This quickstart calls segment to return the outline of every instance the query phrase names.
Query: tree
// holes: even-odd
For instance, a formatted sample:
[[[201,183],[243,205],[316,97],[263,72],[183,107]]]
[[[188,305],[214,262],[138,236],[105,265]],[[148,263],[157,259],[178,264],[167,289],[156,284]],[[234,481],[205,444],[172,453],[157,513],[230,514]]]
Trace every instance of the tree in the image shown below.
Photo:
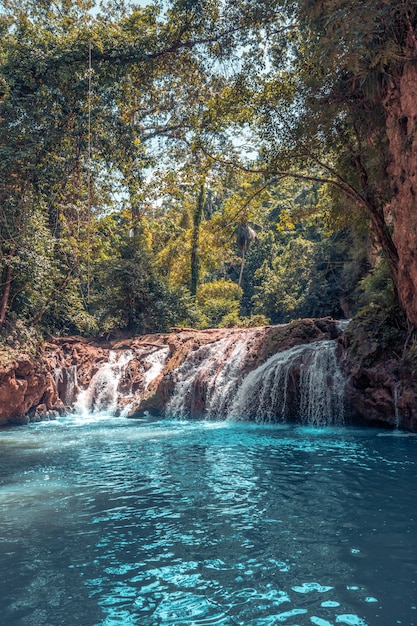
[[[212,93],[204,72],[201,48],[231,35],[236,29],[213,16],[204,17],[198,4],[187,6],[180,2],[164,15],[155,7],[125,9],[120,3],[108,3],[108,12],[92,17],[88,12],[94,4],[89,0],[71,0],[36,2],[29,0],[2,0],[0,7],[0,26],[2,37],[0,51],[0,207],[1,236],[0,326],[4,323],[10,299],[17,305],[13,290],[19,275],[19,289],[33,291],[30,274],[24,275],[19,264],[23,246],[27,244],[27,226],[35,213],[41,212],[49,224],[54,249],[56,288],[71,274],[78,284],[70,283],[88,313],[91,282],[97,284],[90,275],[91,257],[96,244],[97,222],[111,204],[109,189],[116,184],[121,197],[129,201],[133,231],[137,237],[141,230],[144,172],[155,160],[155,139],[162,138],[188,146],[187,134],[195,122],[201,101]],[[45,314],[49,295],[37,310],[24,313],[36,319]],[[87,184],[91,171],[94,175],[91,193],[87,199]],[[93,76],[88,70],[89,52],[93,63]],[[93,154],[90,162],[90,131],[93,136]]]
[[[414,121],[417,116],[415,89],[417,77],[417,6],[413,0],[367,0],[351,4],[343,0],[299,0],[289,3],[270,0],[271,11],[280,8],[280,16],[260,29],[247,56],[243,71],[232,75],[215,108],[227,118],[232,128],[244,130],[249,124],[258,142],[258,157],[253,163],[217,149],[213,150],[212,157],[258,175],[264,174],[264,182],[273,184],[287,176],[326,183],[331,187],[335,206],[350,206],[354,212],[366,214],[374,236],[388,263],[396,290],[410,325],[417,325],[417,236],[414,225],[417,208],[417,131]],[[224,113],[227,101],[230,110]]]
[[[242,223],[237,226],[236,231],[236,238],[237,244],[241,252],[241,266],[240,270],[238,283],[239,287],[241,286],[243,273],[245,262],[245,258],[246,252],[251,244],[256,238],[256,232],[248,223]]]
[[[267,139],[269,163],[267,167],[275,170],[291,161],[291,167],[301,162],[315,168],[321,178],[330,180],[336,196],[341,193],[358,207],[367,212],[375,238],[382,249],[390,268],[393,281],[410,324],[417,325],[417,260],[414,251],[417,245],[414,223],[417,209],[417,130],[412,121],[417,117],[417,100],[414,94],[417,75],[417,8],[414,2],[371,0],[350,5],[342,0],[312,2],[300,1],[294,4],[293,18],[298,25],[298,42],[287,42],[286,48],[295,54],[296,62],[293,74],[294,96],[275,118],[281,130],[280,145],[274,145]],[[264,127],[265,132],[273,118],[272,110],[267,110]],[[275,81],[282,72],[276,65],[283,58],[278,52],[275,63]],[[291,111],[294,115],[285,117]]]

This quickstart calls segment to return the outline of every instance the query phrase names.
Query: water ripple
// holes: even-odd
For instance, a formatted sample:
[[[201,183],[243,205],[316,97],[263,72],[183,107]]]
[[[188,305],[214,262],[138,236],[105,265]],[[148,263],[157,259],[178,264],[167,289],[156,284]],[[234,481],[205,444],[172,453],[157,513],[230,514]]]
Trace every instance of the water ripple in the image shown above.
[[[19,430],[10,429],[0,437],[0,594],[4,622],[11,626],[37,626],[44,624],[95,626],[241,625],[366,626],[395,624],[398,620],[409,626],[417,625],[415,604],[417,559],[417,491],[416,438],[377,437],[369,430],[258,425],[245,423],[105,420],[82,422],[73,418]]]

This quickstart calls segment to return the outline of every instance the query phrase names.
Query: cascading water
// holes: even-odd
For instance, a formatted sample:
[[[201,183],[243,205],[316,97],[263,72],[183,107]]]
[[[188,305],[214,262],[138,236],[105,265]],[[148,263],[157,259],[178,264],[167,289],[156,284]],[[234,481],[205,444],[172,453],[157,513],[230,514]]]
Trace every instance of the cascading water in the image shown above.
[[[335,425],[343,424],[344,408],[344,377],[338,365],[336,352],[337,348],[337,342],[328,340],[310,344],[310,355],[306,352],[306,359],[307,363],[303,362],[300,379],[300,413],[301,419],[311,425],[322,426],[331,423]]]
[[[169,352],[169,346],[164,346],[157,349],[153,352],[148,355],[144,358],[145,367],[147,368],[144,375],[144,392],[148,389],[150,385],[162,372],[166,362]]]
[[[68,407],[72,406],[79,392],[79,389],[77,377],[77,365],[71,365],[69,366],[56,368],[55,373],[54,371],[55,384],[59,394],[65,406]]]
[[[110,351],[108,361],[103,364],[92,378],[88,387],[80,392],[74,406],[75,412],[85,415],[95,413],[95,414],[105,412],[110,414],[115,412],[120,398],[119,387],[122,378],[125,374],[129,363],[133,357],[133,353],[129,350],[120,352]]]
[[[333,340],[323,340],[308,344],[298,345],[274,355],[263,364],[245,376],[244,371],[247,341],[241,339],[232,346],[230,339],[223,339],[200,348],[190,355],[175,373],[175,385],[172,398],[165,411],[169,416],[180,417],[201,414],[208,418],[227,416],[231,419],[251,419],[264,422],[291,419],[318,426],[343,423],[344,380],[336,356],[337,342]]]
[[[65,399],[70,394],[72,398],[75,388],[78,392],[71,402],[66,402],[67,406],[72,406],[74,411],[84,416],[94,414],[98,415],[104,413],[111,415],[118,413],[122,416],[127,416],[132,406],[140,400],[155,380],[163,371],[169,352],[169,346],[153,347],[146,346],[134,352],[130,350],[124,350],[120,351],[110,350],[107,361],[101,363],[97,372],[93,375],[86,388],[80,390],[76,380],[76,366],[67,367],[63,370],[68,378],[68,371],[74,375],[75,386],[71,386],[71,391],[65,390]],[[140,372],[134,386],[131,377],[133,361],[136,361],[136,369]]]
[[[236,419],[249,418],[259,421],[284,421],[289,418],[316,426],[343,424],[344,402],[344,377],[338,365],[336,353],[337,343],[332,340],[324,340],[305,345],[298,345],[274,355],[245,378],[236,395],[230,410],[230,416]]]
[[[163,346],[145,355],[137,355],[144,370],[142,377],[142,383],[139,391],[138,389],[131,393],[129,397],[125,395],[124,401],[124,405],[120,412],[121,417],[128,417],[135,404],[140,403],[140,400],[147,391],[153,382],[159,377],[163,370],[169,353],[169,346]]]
[[[190,350],[181,365],[175,369],[168,368],[158,398],[169,398],[164,412],[171,417],[201,417],[217,419],[254,420],[259,422],[298,421],[318,426],[343,423],[344,380],[337,361],[337,340],[321,340],[308,344],[297,345],[275,354],[257,368],[253,369],[254,360],[258,358],[258,348],[262,339],[256,329],[230,332],[220,338]],[[166,344],[158,346],[145,342],[131,350],[110,350],[106,361],[101,363],[98,369],[81,391],[78,386],[75,367],[65,369],[67,385],[62,388],[66,400],[77,390],[78,396],[71,403],[75,412],[85,416],[91,414],[118,414],[122,416],[133,416],[142,412],[141,403],[144,397],[148,401],[153,388],[160,381],[171,350]],[[85,372],[80,379],[86,381]]]
[[[174,374],[175,386],[172,398],[166,409],[167,414],[176,417],[190,416],[203,412],[206,417],[224,417],[241,378],[242,367],[246,353],[247,339],[240,339],[235,341],[234,335],[203,346],[192,352]]]

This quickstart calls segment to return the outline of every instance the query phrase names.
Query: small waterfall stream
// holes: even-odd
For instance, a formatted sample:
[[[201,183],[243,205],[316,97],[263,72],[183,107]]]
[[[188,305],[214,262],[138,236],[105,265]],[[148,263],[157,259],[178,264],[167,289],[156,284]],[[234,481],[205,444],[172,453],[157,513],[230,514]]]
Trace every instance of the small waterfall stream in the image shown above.
[[[129,363],[134,356],[130,350],[120,352],[110,351],[108,361],[101,366],[92,378],[89,385],[86,389],[81,390],[74,405],[74,410],[78,413],[85,415],[93,413],[97,414],[105,411],[107,413],[114,413],[120,400],[120,391],[119,387],[122,378],[125,374]]]
[[[63,402],[66,407],[71,407],[74,403],[80,391],[77,378],[77,365],[72,365],[70,366],[57,368],[54,373],[55,384],[59,394]]]

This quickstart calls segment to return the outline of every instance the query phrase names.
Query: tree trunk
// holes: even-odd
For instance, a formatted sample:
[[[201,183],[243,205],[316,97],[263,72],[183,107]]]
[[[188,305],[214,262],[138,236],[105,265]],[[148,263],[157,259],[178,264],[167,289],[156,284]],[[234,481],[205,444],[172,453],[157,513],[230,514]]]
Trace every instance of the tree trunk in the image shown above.
[[[238,286],[241,287],[242,280],[243,276],[243,272],[245,263],[245,247],[242,247],[242,258],[240,272]]]
[[[384,100],[386,115],[386,130],[389,143],[390,162],[387,170],[392,191],[392,199],[385,211],[386,217],[392,221],[392,239],[398,255],[397,276],[394,276],[400,301],[411,324],[417,328],[417,62],[410,60],[403,65],[401,74],[393,77],[389,90]]]
[[[190,291],[192,296],[196,296],[199,278],[200,261],[199,256],[199,243],[200,227],[203,215],[204,203],[205,197],[204,186],[201,186],[194,213],[193,218],[192,248],[191,251],[191,270]]]
[[[3,283],[3,293],[0,302],[0,328],[3,326],[6,318],[7,307],[9,299],[11,284],[11,270],[10,266],[6,266],[5,275],[5,279]]]

